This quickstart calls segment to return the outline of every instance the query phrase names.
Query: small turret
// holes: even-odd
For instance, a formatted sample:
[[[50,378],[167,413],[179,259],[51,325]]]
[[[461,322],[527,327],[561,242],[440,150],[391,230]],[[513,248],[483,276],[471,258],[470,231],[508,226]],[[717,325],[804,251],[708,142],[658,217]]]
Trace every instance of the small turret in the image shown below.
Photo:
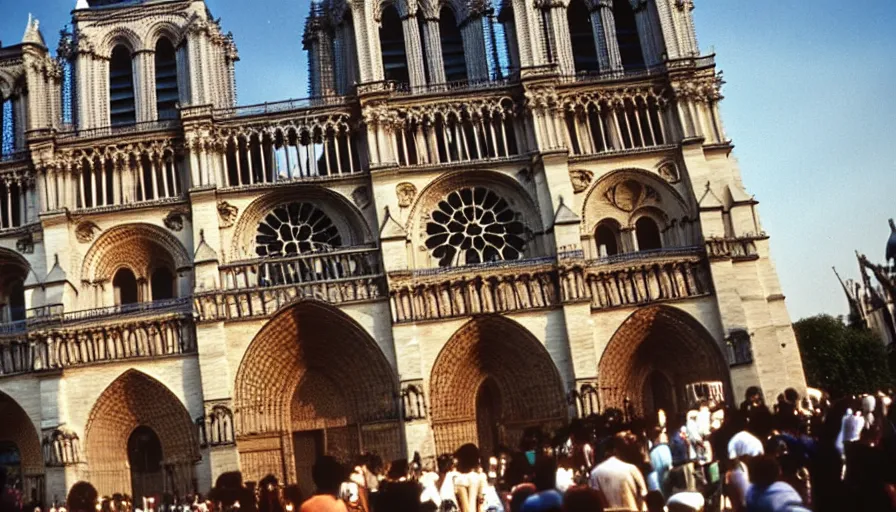
[[[24,44],[35,44],[46,48],[46,44],[42,34],[39,28],[39,21],[29,13],[29,17],[23,37],[22,42]]]

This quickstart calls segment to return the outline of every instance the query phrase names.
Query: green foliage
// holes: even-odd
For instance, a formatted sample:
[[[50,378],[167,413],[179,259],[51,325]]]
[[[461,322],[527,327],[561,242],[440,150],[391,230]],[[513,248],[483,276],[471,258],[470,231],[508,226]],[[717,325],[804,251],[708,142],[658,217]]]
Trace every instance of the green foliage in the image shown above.
[[[868,329],[848,326],[843,323],[841,318],[835,318],[829,315],[819,315],[799,320],[793,324],[798,343],[807,380],[809,385],[829,392],[834,397],[863,393],[869,393],[890,387],[893,381],[889,367],[887,350],[876,336]]]

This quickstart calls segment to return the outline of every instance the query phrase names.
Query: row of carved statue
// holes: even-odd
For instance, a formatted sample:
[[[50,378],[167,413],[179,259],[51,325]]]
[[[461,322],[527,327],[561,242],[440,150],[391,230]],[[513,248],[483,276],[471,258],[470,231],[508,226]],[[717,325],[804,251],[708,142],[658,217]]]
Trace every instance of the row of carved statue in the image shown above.
[[[636,265],[610,270],[601,270],[584,267],[569,267],[560,270],[561,291],[564,301],[571,300],[590,299],[593,308],[607,308],[648,303],[656,301],[700,296],[711,292],[711,286],[707,268],[698,260]]]
[[[194,297],[194,307],[200,321],[215,321],[239,318],[265,317],[271,315],[286,305],[304,298],[319,300],[333,304],[340,304],[354,301],[376,299],[383,296],[384,281],[382,277],[363,277],[344,281],[334,282],[323,281],[310,283],[298,283],[268,288],[261,286],[237,292],[216,292],[200,294]]]
[[[0,375],[4,375],[67,367],[97,362],[120,360],[143,357],[152,357],[188,353],[195,350],[194,334],[190,320],[182,317],[130,322],[99,327],[75,328],[48,331],[34,330],[25,337],[0,341]]]
[[[558,304],[556,277],[555,272],[549,270],[534,272],[530,271],[486,277],[478,276],[460,276],[426,284],[411,283],[394,286],[390,294],[393,317],[396,322],[404,322],[455,317],[475,314],[502,312],[533,308],[549,307]]]

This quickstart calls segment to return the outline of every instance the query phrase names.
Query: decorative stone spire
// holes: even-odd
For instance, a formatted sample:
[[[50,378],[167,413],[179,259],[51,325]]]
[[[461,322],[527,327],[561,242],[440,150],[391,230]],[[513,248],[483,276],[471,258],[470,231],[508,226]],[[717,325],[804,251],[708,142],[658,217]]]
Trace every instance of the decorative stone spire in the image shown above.
[[[88,9],[89,7],[87,0],[77,0],[76,7],[75,5],[75,10]]]
[[[29,16],[25,31],[23,36],[22,43],[28,43],[35,44],[46,47],[45,41],[39,29],[39,21],[29,13]]]

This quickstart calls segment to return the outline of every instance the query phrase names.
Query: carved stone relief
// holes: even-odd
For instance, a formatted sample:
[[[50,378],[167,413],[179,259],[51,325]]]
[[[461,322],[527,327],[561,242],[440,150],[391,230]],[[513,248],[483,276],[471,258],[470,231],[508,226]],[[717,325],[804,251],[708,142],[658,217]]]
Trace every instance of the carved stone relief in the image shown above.
[[[416,186],[409,182],[401,182],[396,187],[396,193],[398,201],[398,205],[403,208],[411,206],[416,196],[417,192]]]
[[[659,167],[658,172],[661,177],[670,183],[676,183],[680,180],[680,176],[676,165],[672,162],[665,162]]]
[[[424,386],[422,381],[410,381],[402,383],[401,388],[402,408],[405,421],[421,420],[427,418],[427,408],[425,396]]]
[[[16,241],[16,248],[20,253],[27,254],[32,254],[34,251],[34,236],[30,233]]]
[[[84,221],[77,225],[75,232],[77,240],[81,243],[90,243],[94,238],[97,232],[101,231],[98,225],[90,221]]]
[[[614,185],[607,190],[605,197],[609,203],[626,212],[631,212],[648,202],[652,202],[656,203],[660,202],[660,197],[657,191],[652,187],[641,183],[635,180],[628,179],[620,182]]]
[[[78,435],[74,432],[63,427],[58,428],[45,431],[42,442],[42,449],[45,463],[49,466],[61,466],[75,464],[81,462],[80,453],[80,440]]]
[[[593,172],[588,170],[570,170],[569,174],[573,189],[575,193],[580,193],[586,190],[590,184],[593,178]]]
[[[238,208],[225,201],[221,201],[217,203],[217,208],[219,215],[219,226],[222,228],[227,228],[233,226],[238,216]]]
[[[184,227],[185,221],[188,214],[181,210],[173,210],[167,214],[163,221],[166,227],[171,230],[175,232],[181,231]]]
[[[358,208],[363,210],[369,205],[371,201],[369,188],[365,186],[362,186],[355,188],[351,195],[354,203]]]

